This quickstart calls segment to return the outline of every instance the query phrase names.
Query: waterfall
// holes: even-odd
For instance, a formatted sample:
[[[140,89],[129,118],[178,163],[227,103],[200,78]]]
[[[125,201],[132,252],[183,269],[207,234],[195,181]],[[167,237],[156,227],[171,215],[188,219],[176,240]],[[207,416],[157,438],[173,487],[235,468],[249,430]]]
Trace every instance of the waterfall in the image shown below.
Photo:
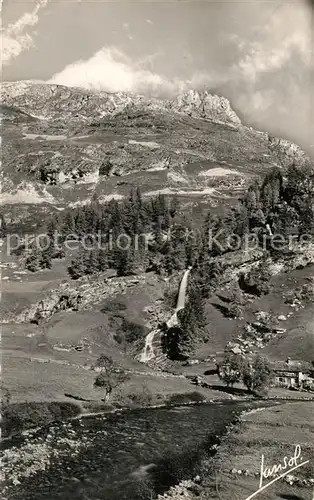
[[[272,236],[273,236],[273,234],[271,228],[269,224],[266,224],[266,230],[267,230],[269,235]]]
[[[178,324],[177,313],[178,311],[183,309],[185,305],[186,291],[189,272],[190,274],[191,267],[189,267],[185,272],[181,281],[179,289],[178,296],[177,305],[174,313],[171,317],[167,322],[168,329]]]
[[[143,363],[147,362],[151,359],[155,357],[155,355],[153,349],[153,343],[154,337],[158,330],[151,330],[153,331],[149,332],[145,339],[145,345],[143,350],[139,358],[139,361]]]
[[[183,309],[185,305],[186,291],[189,272],[190,274],[191,267],[189,267],[185,272],[181,281],[179,289],[177,304],[176,311],[177,312],[182,309]]]
[[[178,321],[177,318],[177,312],[184,308],[185,304],[186,292],[189,274],[192,268],[190,266],[185,272],[182,278],[180,285],[178,294],[177,305],[174,313],[168,321],[167,325],[169,328],[176,325]],[[158,333],[158,329],[150,331],[145,340],[145,345],[142,352],[138,358],[140,362],[144,363],[150,360],[155,357],[153,346],[154,337]]]

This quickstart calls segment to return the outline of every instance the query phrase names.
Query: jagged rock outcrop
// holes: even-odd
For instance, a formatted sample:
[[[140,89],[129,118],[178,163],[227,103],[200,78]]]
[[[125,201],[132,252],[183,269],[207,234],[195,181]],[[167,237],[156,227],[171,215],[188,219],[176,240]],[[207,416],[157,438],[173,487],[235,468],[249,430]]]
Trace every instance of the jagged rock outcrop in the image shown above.
[[[297,145],[285,139],[274,137],[269,134],[267,134],[270,150],[274,152],[278,158],[280,166],[287,168],[288,167],[295,163],[297,165],[301,167],[306,164],[309,160],[308,155]]]
[[[74,119],[78,118],[90,121],[94,119],[117,114],[124,110],[147,109],[164,112],[170,111],[182,113],[192,116],[241,125],[241,120],[232,109],[228,99],[211,94],[207,91],[203,92],[192,90],[179,95],[175,99],[170,101],[136,95],[126,94],[122,92],[115,93],[86,91],[82,89],[66,87],[61,85],[27,82],[3,82],[1,86],[2,102],[6,105],[18,107],[22,110],[41,118],[60,118],[60,113],[63,119]]]
[[[173,101],[170,106],[173,111],[176,111],[200,118],[210,119],[214,121],[223,122],[230,122],[236,125],[241,125],[241,121],[240,119],[231,107],[229,100],[223,97],[211,94],[207,91],[201,92],[191,90],[180,95]]]
[[[60,288],[52,291],[44,298],[17,316],[16,322],[34,322],[39,323],[48,319],[55,313],[66,310],[79,310],[83,301],[83,297],[78,290],[73,289],[68,285],[61,285]]]
[[[127,289],[134,286],[145,282],[145,275],[140,275],[136,277],[127,277],[107,279],[101,275],[93,276],[90,280],[88,277],[78,280],[76,285],[69,283],[63,283],[57,288],[48,292],[45,297],[15,316],[9,319],[13,322],[19,323],[38,322],[47,321],[54,314],[61,311],[72,310],[79,310],[91,307],[94,304],[99,303],[106,298],[119,294],[125,293]]]
[[[36,117],[48,119],[54,118],[68,120],[82,119],[89,121],[93,119],[116,113],[120,111],[130,104],[140,104],[145,98],[141,96],[132,96],[122,93],[111,94],[106,92],[96,92],[88,91],[77,88],[72,88],[60,85],[21,81],[19,82],[3,82],[1,86],[2,102],[8,105],[13,105],[31,114]]]

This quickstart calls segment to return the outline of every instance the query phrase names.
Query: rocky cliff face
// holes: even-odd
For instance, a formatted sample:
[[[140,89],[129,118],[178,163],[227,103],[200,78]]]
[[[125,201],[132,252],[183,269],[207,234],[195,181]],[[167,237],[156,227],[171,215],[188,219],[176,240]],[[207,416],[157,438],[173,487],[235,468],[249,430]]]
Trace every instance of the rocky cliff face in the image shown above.
[[[187,92],[178,96],[170,105],[170,109],[195,117],[213,120],[218,122],[231,123],[235,125],[241,125],[241,121],[232,108],[228,99],[211,94],[207,92],[200,92],[193,90]]]
[[[268,139],[271,152],[272,150],[278,157],[280,162],[283,167],[287,167],[295,163],[300,166],[303,166],[308,160],[308,155],[297,145],[287,140],[275,137],[268,135]]]
[[[58,85],[27,82],[3,82],[1,86],[2,100],[5,105],[18,107],[24,111],[40,118],[60,118],[60,113],[63,119],[82,119],[90,121],[101,117],[114,115],[126,109],[149,109],[153,111],[175,112],[216,121],[230,122],[238,125],[242,124],[240,120],[232,109],[229,101],[225,98],[205,92],[191,91],[182,94],[172,101],[146,98],[147,97],[120,93],[94,92]]]
[[[106,279],[100,274],[99,276],[95,275],[92,279],[86,278],[77,281],[76,284],[64,283],[57,288],[50,291],[38,302],[26,309],[16,316],[3,318],[5,322],[10,321],[17,323],[24,323],[33,322],[40,323],[44,321],[48,321],[55,313],[69,310],[76,311],[92,307],[92,305],[100,302],[106,298],[125,293],[129,289],[140,283],[144,283],[146,278],[144,275],[140,275],[135,278],[129,277]]]

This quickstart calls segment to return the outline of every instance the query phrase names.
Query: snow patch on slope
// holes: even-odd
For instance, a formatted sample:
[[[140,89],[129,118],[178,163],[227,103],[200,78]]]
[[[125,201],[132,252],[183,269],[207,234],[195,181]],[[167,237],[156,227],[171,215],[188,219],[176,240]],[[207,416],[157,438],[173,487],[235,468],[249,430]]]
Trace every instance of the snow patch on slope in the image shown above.
[[[160,148],[160,146],[158,143],[151,141],[142,141],[130,140],[128,141],[129,145],[139,145],[145,147],[147,147],[153,150],[156,149]]]
[[[198,175],[204,177],[217,177],[229,175],[241,175],[240,172],[234,170],[226,169],[219,167],[211,169],[199,173]]]
[[[22,182],[13,192],[1,192],[1,204],[21,204],[19,203],[29,204],[56,203],[56,201],[52,195],[48,193],[45,188],[40,188],[40,191],[37,191],[33,185],[26,182]]]

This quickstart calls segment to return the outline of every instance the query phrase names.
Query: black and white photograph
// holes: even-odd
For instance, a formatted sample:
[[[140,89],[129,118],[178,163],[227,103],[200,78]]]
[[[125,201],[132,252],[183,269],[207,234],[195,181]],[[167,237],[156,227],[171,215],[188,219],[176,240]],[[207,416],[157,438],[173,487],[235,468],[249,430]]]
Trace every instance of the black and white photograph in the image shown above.
[[[11,500],[314,500],[314,0],[0,0],[1,18],[1,119],[0,264],[1,386],[0,498]]]

